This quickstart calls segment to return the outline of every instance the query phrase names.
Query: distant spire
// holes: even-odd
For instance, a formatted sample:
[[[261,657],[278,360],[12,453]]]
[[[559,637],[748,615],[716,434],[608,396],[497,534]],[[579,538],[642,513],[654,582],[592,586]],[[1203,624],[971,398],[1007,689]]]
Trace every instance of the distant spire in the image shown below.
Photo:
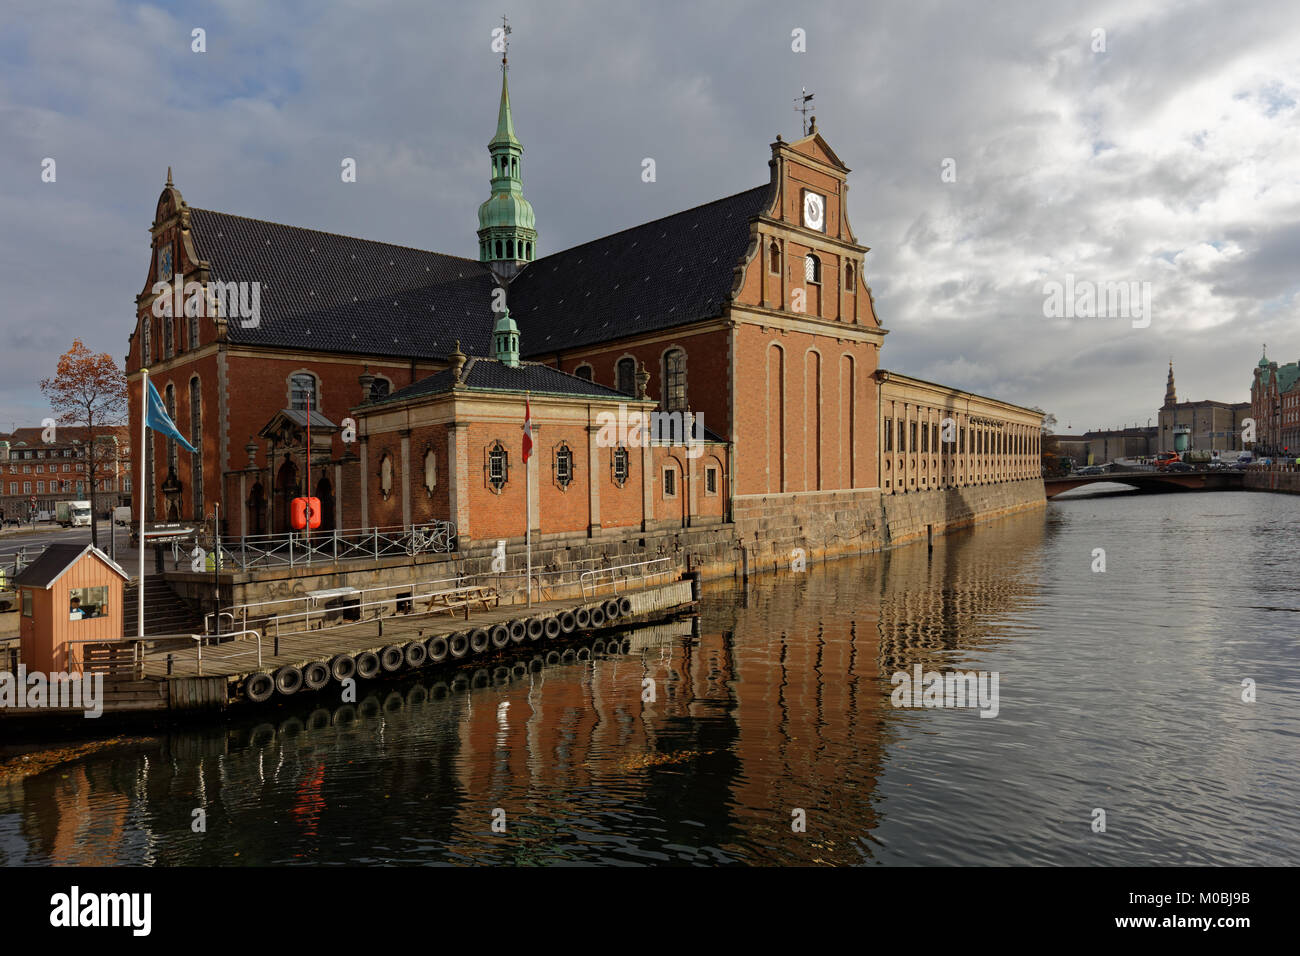
[[[174,185],[173,180],[172,168],[169,164],[167,171],[167,175],[166,186],[170,187]]]
[[[1171,357],[1169,364],[1166,392],[1164,402],[1164,407],[1171,407],[1177,404],[1177,401],[1172,359]]]

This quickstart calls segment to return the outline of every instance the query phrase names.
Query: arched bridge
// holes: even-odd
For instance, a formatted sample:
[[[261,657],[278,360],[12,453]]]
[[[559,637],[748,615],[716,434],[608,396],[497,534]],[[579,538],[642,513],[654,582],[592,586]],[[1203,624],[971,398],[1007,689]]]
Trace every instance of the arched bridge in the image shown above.
[[[1243,472],[1231,470],[1198,470],[1187,472],[1129,471],[1109,472],[1099,475],[1044,478],[1047,499],[1082,486],[1099,483],[1118,483],[1133,487],[1142,492],[1153,493],[1192,490],[1234,490],[1243,488]]]

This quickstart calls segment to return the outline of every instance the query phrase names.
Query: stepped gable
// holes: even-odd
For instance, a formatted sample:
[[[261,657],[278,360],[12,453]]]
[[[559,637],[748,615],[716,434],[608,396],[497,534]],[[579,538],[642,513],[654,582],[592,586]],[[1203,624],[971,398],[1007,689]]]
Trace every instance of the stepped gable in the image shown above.
[[[444,358],[459,338],[469,349],[488,352],[493,315],[490,310],[493,279],[489,269],[474,260],[191,207],[191,229],[198,256],[209,263],[213,281],[260,282],[260,325],[246,329],[237,317],[228,321],[229,340],[239,344],[287,347],[298,350],[375,354],[431,359]]]
[[[730,298],[737,268],[751,242],[751,222],[771,205],[772,184],[765,185],[631,228],[534,261],[511,282],[509,297],[511,314],[519,324],[525,355],[542,356],[623,336],[660,330],[719,315]]]

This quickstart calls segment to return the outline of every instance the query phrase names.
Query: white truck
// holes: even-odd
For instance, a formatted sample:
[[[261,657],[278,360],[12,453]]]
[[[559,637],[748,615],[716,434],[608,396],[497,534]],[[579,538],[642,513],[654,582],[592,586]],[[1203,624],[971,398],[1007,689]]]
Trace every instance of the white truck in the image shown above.
[[[62,527],[90,526],[92,521],[91,502],[84,500],[74,500],[72,501],[59,501],[56,505],[56,520]]]

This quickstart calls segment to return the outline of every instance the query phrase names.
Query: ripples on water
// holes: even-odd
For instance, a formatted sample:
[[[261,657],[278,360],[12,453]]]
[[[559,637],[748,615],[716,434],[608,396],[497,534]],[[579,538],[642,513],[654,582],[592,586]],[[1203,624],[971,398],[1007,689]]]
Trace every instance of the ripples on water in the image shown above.
[[[924,864],[1260,864],[1293,862],[1300,847],[1300,707],[1294,618],[1300,609],[1291,550],[1297,529],[1295,499],[1262,493],[1087,497],[938,541],[932,556],[919,546],[755,580],[745,592],[726,583],[707,586],[700,621],[633,635],[613,653],[588,644],[550,662],[523,659],[374,689],[358,705],[326,706],[307,700],[213,728],[183,730],[132,748],[96,755],[0,790],[0,863],[293,864],[297,863]],[[998,672],[1000,714],[985,720],[974,710],[894,709],[889,674],[914,666]],[[1242,678],[1258,682],[1258,703],[1240,702]],[[207,833],[191,832],[192,809],[206,808]],[[1107,833],[1091,832],[1093,808],[1106,810]],[[807,833],[791,832],[796,807],[807,813]],[[1095,548],[1105,549],[1106,573],[1092,572]],[[506,834],[491,830],[496,808],[505,811]],[[646,678],[654,680],[655,702],[642,702]]]

